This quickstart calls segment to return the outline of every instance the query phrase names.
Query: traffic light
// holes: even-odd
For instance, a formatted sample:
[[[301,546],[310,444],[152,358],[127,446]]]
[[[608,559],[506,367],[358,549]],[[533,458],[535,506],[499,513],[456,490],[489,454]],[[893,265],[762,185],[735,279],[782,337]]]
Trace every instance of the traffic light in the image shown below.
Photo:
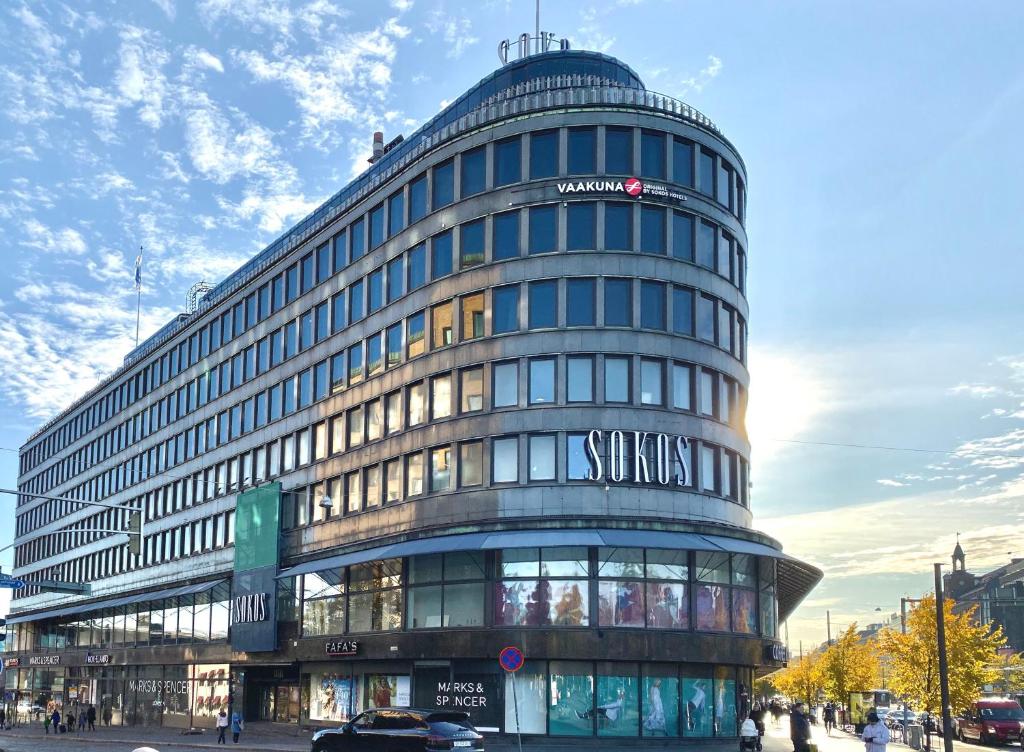
[[[128,549],[130,553],[137,556],[141,554],[142,542],[142,515],[141,511],[130,511],[128,520],[127,532],[129,536],[129,544]]]

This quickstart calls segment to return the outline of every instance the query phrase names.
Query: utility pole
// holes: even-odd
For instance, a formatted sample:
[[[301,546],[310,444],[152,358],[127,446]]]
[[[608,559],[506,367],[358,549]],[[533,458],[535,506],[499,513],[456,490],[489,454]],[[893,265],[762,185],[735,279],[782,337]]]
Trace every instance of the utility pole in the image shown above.
[[[941,563],[934,563],[934,570],[936,611],[940,690],[942,709],[943,739],[945,752],[953,752],[951,713],[949,693],[948,666],[948,660],[946,648],[944,618],[944,596],[942,586],[942,580]]]
[[[826,611],[827,631],[827,641],[828,647],[832,645],[831,631],[830,612],[829,610]]]

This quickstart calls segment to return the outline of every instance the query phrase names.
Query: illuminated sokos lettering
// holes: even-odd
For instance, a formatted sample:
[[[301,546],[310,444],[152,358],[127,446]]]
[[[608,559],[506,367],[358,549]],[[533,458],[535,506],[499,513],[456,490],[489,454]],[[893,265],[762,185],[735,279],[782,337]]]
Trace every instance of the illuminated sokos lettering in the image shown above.
[[[604,430],[590,430],[584,444],[585,453],[590,466],[587,479],[599,482],[612,482],[655,483],[663,485],[690,486],[690,446],[688,437],[657,433],[615,430],[607,432],[607,443]]]
[[[232,623],[253,623],[265,621],[267,617],[267,593],[256,593],[255,594],[239,595],[234,598],[232,604]]]

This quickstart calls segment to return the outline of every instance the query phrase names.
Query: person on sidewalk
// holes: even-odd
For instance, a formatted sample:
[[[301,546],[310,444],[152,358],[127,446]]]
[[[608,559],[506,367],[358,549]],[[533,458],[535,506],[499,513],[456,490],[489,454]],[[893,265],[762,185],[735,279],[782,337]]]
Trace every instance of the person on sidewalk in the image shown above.
[[[810,723],[805,713],[805,706],[801,701],[793,704],[790,716],[790,735],[794,748],[794,752],[809,752],[809,744],[811,737]]]
[[[78,719],[78,729],[80,732],[84,732],[86,728],[87,720],[87,713],[84,708],[80,708]]]
[[[757,750],[760,752],[762,748],[762,740],[766,729],[764,720],[766,712],[760,703],[755,703],[748,717],[753,721],[758,732]]]
[[[226,734],[229,722],[226,712],[222,709],[216,719],[216,724],[218,731],[218,735],[217,744],[226,744]]]
[[[824,708],[823,715],[824,723],[827,735],[830,735],[831,729],[835,727],[835,709],[831,702],[828,702]]]
[[[51,715],[47,714],[43,720],[44,729],[44,733],[49,734],[49,729],[52,719]]]
[[[75,728],[76,719],[71,709],[66,713],[65,720],[67,725],[67,729],[69,733],[74,732]]]
[[[52,714],[51,719],[51,724],[53,728],[55,734],[59,734],[59,728],[61,719],[61,715],[58,709],[55,707]]]
[[[240,735],[244,727],[244,721],[241,715],[238,711],[233,711],[231,718],[231,729],[234,743],[238,744]]]
[[[89,704],[87,711],[87,718],[88,726],[89,730],[95,732],[96,730],[95,723],[97,715],[96,710],[93,704]]]
[[[866,725],[862,734],[862,740],[864,741],[866,752],[886,752],[886,747],[890,739],[889,729],[880,720],[876,712],[872,710],[867,715],[868,724]]]

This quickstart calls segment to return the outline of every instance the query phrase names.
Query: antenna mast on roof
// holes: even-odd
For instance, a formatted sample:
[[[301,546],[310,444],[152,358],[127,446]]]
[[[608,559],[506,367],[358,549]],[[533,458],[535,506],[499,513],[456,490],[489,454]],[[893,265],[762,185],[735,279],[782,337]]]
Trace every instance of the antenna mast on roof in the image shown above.
[[[536,0],[536,13],[535,17],[536,21],[535,23],[536,31],[536,37],[539,41],[540,35],[540,0]]]

